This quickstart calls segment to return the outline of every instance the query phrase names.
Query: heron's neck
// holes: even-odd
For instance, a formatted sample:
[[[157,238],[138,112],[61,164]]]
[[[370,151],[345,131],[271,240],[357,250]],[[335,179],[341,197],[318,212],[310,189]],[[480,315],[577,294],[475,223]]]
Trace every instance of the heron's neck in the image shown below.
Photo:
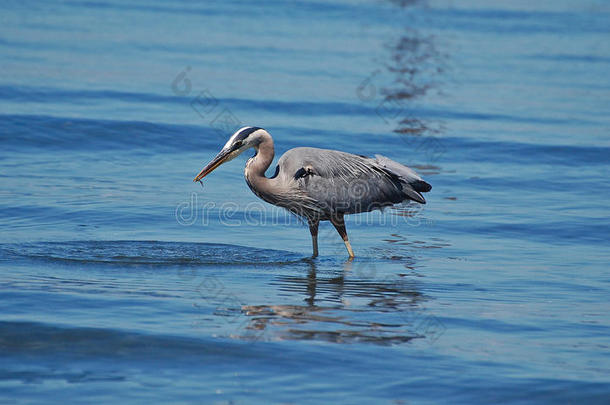
[[[247,161],[245,172],[246,181],[252,190],[263,199],[270,186],[270,179],[265,177],[265,173],[271,164],[274,158],[274,144],[270,135],[266,134],[263,140],[256,148],[256,155]]]

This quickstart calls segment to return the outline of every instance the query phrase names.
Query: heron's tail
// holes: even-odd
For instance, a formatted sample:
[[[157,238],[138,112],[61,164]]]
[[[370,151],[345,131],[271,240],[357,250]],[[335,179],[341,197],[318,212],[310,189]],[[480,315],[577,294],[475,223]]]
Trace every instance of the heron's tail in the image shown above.
[[[375,160],[385,171],[394,176],[397,177],[401,185],[403,193],[411,200],[424,204],[427,202],[421,193],[430,191],[432,187],[430,184],[425,181],[413,170],[408,167],[401,164],[381,155],[375,155]]]

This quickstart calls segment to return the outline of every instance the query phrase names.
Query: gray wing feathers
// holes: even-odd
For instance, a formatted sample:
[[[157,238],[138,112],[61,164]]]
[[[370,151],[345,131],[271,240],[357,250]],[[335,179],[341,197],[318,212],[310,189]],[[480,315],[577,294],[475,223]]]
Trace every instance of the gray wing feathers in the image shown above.
[[[426,182],[413,170],[408,167],[401,164],[381,155],[375,155],[376,162],[389,172],[399,177],[405,194],[411,199],[420,203],[425,204],[426,202],[424,198],[420,193],[423,192],[427,192],[431,190],[431,186]]]
[[[388,158],[384,156],[376,154],[375,157],[375,161],[380,165],[386,169],[394,173],[404,179],[408,183],[416,181],[421,181],[422,179],[417,173],[408,167],[403,165]]]
[[[279,161],[280,171],[284,177],[283,182],[291,183],[300,191],[310,210],[314,205],[318,213],[352,213],[365,212],[391,205],[409,199],[422,203],[426,202],[418,191],[426,191],[421,183],[427,184],[412,170],[383,156],[378,156],[374,159],[338,151],[313,148],[296,148],[285,153]]]

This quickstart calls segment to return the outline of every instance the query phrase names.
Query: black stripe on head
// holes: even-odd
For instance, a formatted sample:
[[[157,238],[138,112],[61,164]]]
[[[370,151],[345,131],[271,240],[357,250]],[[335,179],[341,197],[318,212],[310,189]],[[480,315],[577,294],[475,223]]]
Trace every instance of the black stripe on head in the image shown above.
[[[247,138],[250,134],[262,128],[258,127],[248,127],[239,132],[235,138],[235,141],[242,141]]]

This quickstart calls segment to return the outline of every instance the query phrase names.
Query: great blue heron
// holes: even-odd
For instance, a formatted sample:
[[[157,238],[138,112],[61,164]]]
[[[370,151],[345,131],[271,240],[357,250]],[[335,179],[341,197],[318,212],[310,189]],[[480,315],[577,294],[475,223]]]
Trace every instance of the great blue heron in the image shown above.
[[[268,178],[264,175],[274,159],[274,144],[271,135],[264,129],[257,127],[243,127],[234,133],[218,154],[201,171],[193,181],[199,181],[222,164],[231,160],[250,148],[255,148],[256,154],[246,162],[245,178],[248,185],[255,194],[266,202],[282,207],[307,220],[311,232],[314,257],[318,255],[318,245],[317,240],[319,221],[330,220],[344,241],[350,258],[354,256],[347,234],[344,221],[344,215],[371,211],[408,200],[412,200],[422,204],[427,203],[420,193],[431,191],[431,186],[409,168],[383,156],[377,155],[373,158],[338,151],[306,147],[300,147],[289,150],[281,156],[273,176]]]

